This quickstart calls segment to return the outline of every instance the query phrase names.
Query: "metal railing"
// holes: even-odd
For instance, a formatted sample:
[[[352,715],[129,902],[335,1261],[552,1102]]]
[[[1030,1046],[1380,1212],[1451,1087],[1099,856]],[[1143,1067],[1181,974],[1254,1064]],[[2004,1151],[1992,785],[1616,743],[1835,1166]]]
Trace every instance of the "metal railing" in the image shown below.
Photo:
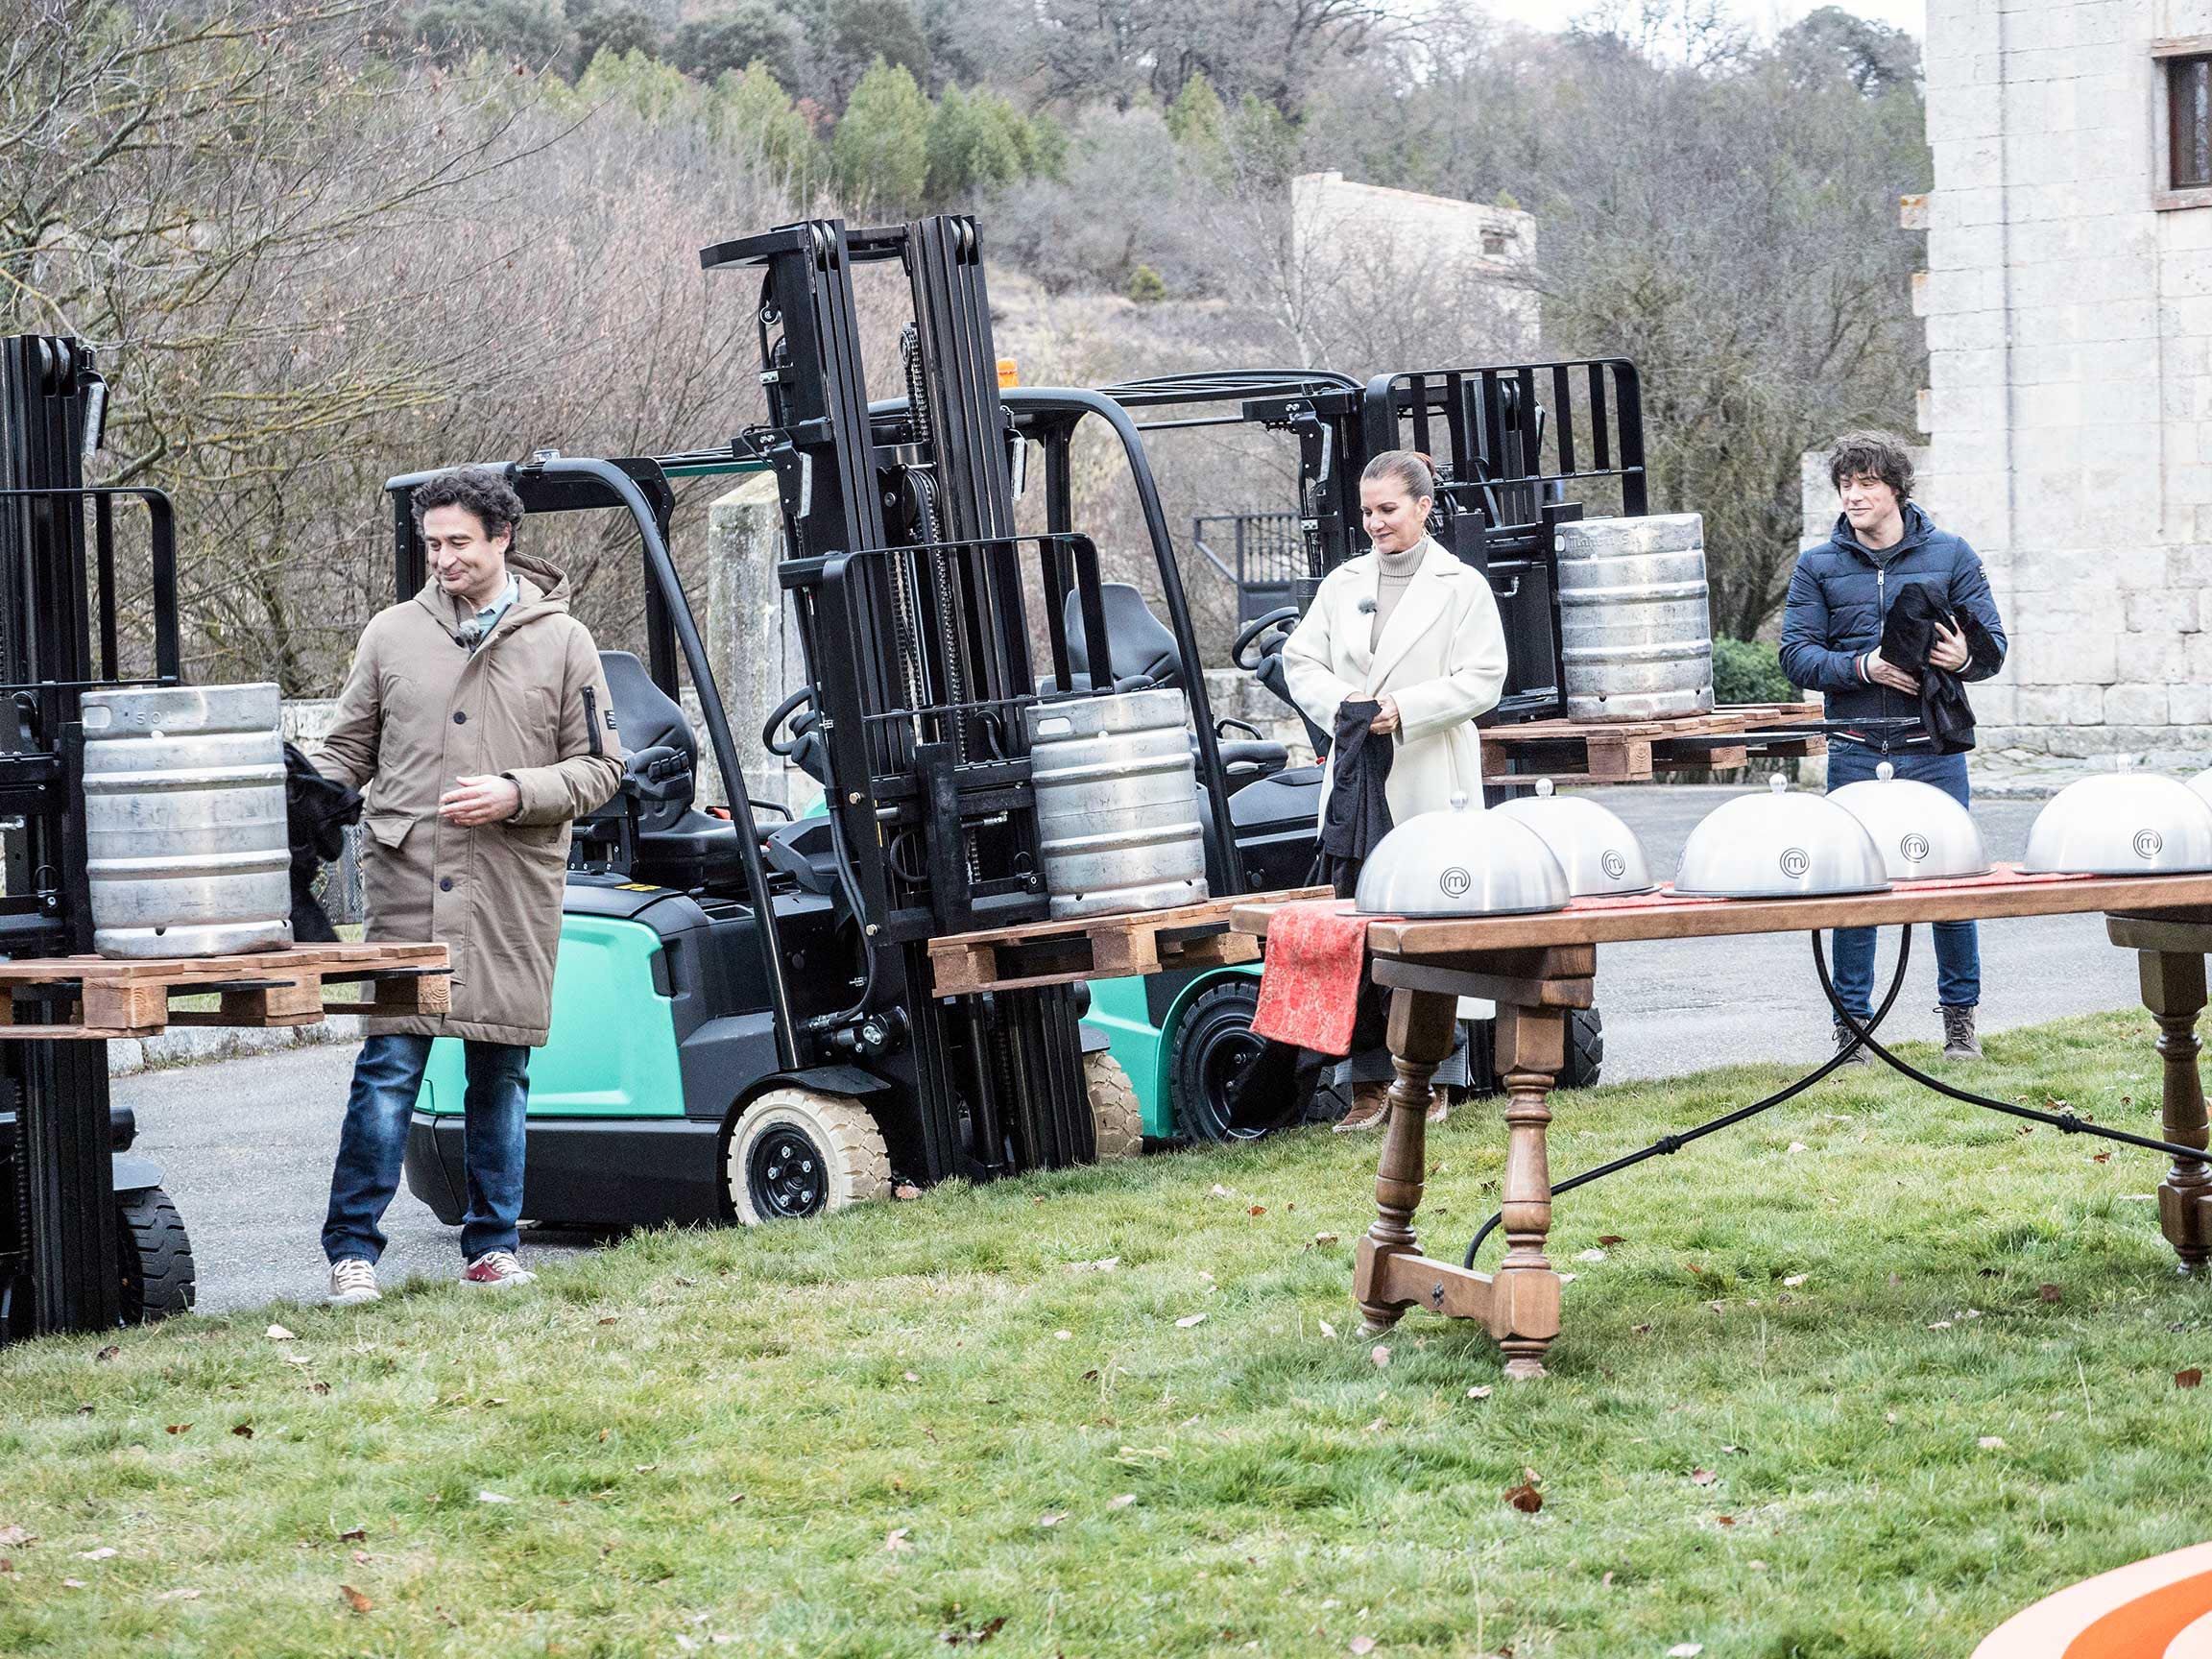
[[[1192,520],[1191,539],[1194,549],[1238,590],[1238,624],[1248,622],[1292,600],[1295,583],[1308,573],[1308,552],[1300,516],[1292,511],[1195,517]]]

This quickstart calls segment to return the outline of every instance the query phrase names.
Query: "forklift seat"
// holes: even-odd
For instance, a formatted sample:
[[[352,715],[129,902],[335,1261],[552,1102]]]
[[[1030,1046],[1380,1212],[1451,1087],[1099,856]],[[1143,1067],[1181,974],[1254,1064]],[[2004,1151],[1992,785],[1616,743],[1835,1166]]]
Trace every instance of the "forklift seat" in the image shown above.
[[[1152,613],[1139,589],[1125,583],[1100,583],[1100,594],[1108,637],[1109,667],[1117,685],[1134,679],[1180,688],[1186,681],[1173,633]],[[1222,739],[1217,743],[1231,790],[1286,769],[1288,754],[1283,745],[1263,740]],[[1070,589],[1065,603],[1064,615],[1071,665],[1087,662],[1086,637],[1079,590]],[[1077,670],[1070,675],[1074,689],[1090,689],[1093,684],[1089,673]],[[1048,692],[1057,688],[1048,681],[1041,689]]]
[[[686,789],[666,802],[635,802],[621,795],[601,811],[637,810],[636,878],[672,887],[738,886],[743,882],[743,864],[734,823],[693,808],[691,793]],[[697,742],[689,722],[680,705],[658,686],[634,653],[604,650],[599,654],[613,702],[625,757],[662,744],[684,756],[696,776]]]

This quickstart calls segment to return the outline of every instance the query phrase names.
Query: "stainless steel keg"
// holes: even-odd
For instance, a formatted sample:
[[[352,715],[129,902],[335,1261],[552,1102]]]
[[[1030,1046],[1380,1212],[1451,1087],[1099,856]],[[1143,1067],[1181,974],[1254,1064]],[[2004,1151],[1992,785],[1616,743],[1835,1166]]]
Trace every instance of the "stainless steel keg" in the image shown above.
[[[1711,630],[1701,516],[1686,514],[1561,523],[1557,543],[1563,662],[1569,717],[1581,720],[1646,719],[1706,712],[1714,707]]]
[[[1169,907],[1207,898],[1203,835],[1185,696],[1172,688],[1147,690],[1034,705],[1025,711],[1046,877],[1054,919]]]
[[[277,685],[258,685],[86,691],[83,699],[86,828],[95,950],[109,957],[205,956],[284,947],[291,943],[288,835]]]

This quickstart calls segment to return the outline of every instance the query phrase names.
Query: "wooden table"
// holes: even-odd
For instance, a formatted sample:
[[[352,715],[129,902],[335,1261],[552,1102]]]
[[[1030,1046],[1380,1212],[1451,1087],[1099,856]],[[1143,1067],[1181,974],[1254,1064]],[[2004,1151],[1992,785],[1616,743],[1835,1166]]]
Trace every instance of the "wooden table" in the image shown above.
[[[1563,1063],[1567,1010],[1592,1006],[1597,948],[1601,944],[2056,914],[2105,913],[2112,942],[2139,952],[2143,999],[2161,1030],[2156,1046],[2164,1063],[2163,1140],[2204,1149],[2209,1142],[2195,1027],[2206,1000],[2205,952],[2212,951],[2212,875],[2133,878],[2028,877],[2002,865],[1993,877],[1954,883],[1909,883],[1884,893],[1835,898],[1755,901],[1679,899],[1667,890],[1641,899],[1580,901],[1565,911],[1532,916],[1438,920],[1373,919],[1366,934],[1374,980],[1394,990],[1387,1036],[1396,1072],[1376,1185],[1377,1219],[1357,1249],[1353,1291],[1370,1334],[1390,1328],[1412,1307],[1484,1321],[1503,1351],[1509,1380],[1538,1379],[1560,1324],[1560,1278],[1544,1252],[1552,1214],[1547,1142],[1551,1086]],[[1434,1070],[1453,1049],[1457,997],[1486,998],[1498,1003],[1496,1064],[1504,1085],[1507,1155],[1500,1203],[1507,1251],[1495,1276],[1423,1256],[1413,1229],[1425,1170],[1425,1126]],[[2212,1256],[2212,1166],[2177,1159],[2159,1188],[2159,1219],[2186,1272],[2201,1272]],[[1232,914],[1236,928],[1264,936],[1275,904],[1244,903]]]

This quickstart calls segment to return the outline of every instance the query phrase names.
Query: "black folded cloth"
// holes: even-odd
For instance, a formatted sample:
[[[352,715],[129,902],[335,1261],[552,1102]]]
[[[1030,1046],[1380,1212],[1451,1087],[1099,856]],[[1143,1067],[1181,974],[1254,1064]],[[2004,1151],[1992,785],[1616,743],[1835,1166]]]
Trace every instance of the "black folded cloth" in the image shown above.
[[[343,854],[345,827],[359,820],[363,798],[348,785],[325,778],[294,744],[283,744],[286,766],[286,796],[293,933],[295,943],[329,943],[339,938],[312,890],[322,863],[338,859]]]
[[[1396,746],[1390,735],[1374,733],[1370,725],[1380,710],[1379,701],[1346,701],[1337,711],[1333,737],[1331,785],[1319,833],[1314,877],[1327,879],[1339,899],[1355,897],[1359,868],[1393,826],[1384,788]],[[1298,1122],[1306,1116],[1325,1067],[1334,1067],[1337,1058],[1269,1039],[1228,1085],[1228,1118],[1232,1129],[1254,1130]],[[1388,997],[1363,972],[1356,1011],[1350,1053],[1358,1054],[1382,1046],[1387,1038]]]
[[[1888,609],[1879,649],[1885,661],[1918,677],[1921,723],[1938,754],[1969,752],[1975,745],[1975,723],[1960,673],[1933,667],[1930,657],[1937,641],[1937,626],[1963,634],[1970,653],[1965,673],[1980,678],[1995,671],[2004,655],[1982,623],[1970,610],[1950,607],[1930,584],[1915,582],[1907,585]]]

